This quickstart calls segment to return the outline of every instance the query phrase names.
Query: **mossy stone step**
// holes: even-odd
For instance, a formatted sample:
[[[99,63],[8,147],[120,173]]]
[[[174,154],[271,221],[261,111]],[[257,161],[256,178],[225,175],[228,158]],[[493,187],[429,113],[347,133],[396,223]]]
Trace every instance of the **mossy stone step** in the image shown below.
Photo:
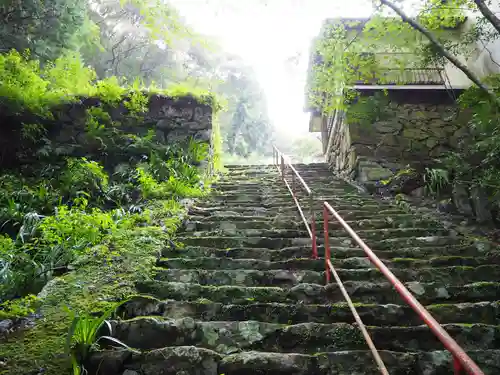
[[[215,219],[211,217],[193,216],[186,220],[183,227],[187,231],[199,231],[218,230],[226,228],[243,229],[270,229],[274,228],[283,229],[301,229],[305,228],[304,222],[293,218],[291,221],[288,216],[283,219],[275,218],[264,218],[256,216],[242,216],[234,215],[221,219]],[[397,228],[442,228],[434,222],[422,219],[409,221],[400,222],[389,220],[373,219],[369,220],[347,221],[347,224],[356,230],[382,229]],[[329,229],[343,229],[343,227],[335,220],[329,223]],[[316,223],[317,230],[323,230],[323,222],[320,221]]]
[[[240,193],[242,194],[247,193],[252,194],[259,191],[263,196],[273,194],[280,194],[284,195],[289,194],[289,190],[283,183],[281,180],[261,180],[249,181],[245,180],[243,181],[225,181],[212,185],[211,184],[212,192],[216,194],[233,195]]]
[[[125,350],[108,350],[96,351],[91,356],[87,368],[89,374],[100,375],[126,375],[130,374],[151,375],[176,375],[180,374],[189,375],[220,375],[219,368],[223,356],[215,351],[191,346],[186,347],[180,346],[173,346],[140,353],[135,353]]]
[[[135,297],[120,308],[119,315],[127,319],[143,316],[161,316],[173,319],[189,317],[196,320],[226,320],[235,321],[254,320],[271,323],[288,324],[294,324],[310,322],[329,324],[340,322],[355,323],[354,318],[346,302],[322,304],[295,304],[273,303],[231,304],[216,303],[206,299],[195,301],[181,301],[169,300],[163,301],[149,298]],[[500,301],[486,302],[426,305],[426,307],[440,323],[480,323],[494,325],[500,325]],[[411,326],[423,324],[419,316],[408,306],[401,299],[400,304],[374,304],[356,303],[355,307],[362,320],[366,325],[381,326]]]
[[[366,343],[358,327],[345,323],[326,324],[314,323],[301,323],[303,324],[285,326],[267,334],[261,333],[263,337],[248,348],[252,350],[267,351],[289,352],[311,354],[319,352],[331,352],[347,350],[361,350],[366,347]],[[427,326],[420,325],[411,327],[367,327],[373,341],[378,350],[388,350],[397,352],[438,350],[443,348],[443,344],[438,340]],[[480,324],[470,325],[446,324],[442,326],[457,342],[465,350],[494,349],[498,348],[500,343],[500,327],[496,326]]]
[[[197,247],[191,246],[184,248],[173,249],[169,246],[162,251],[162,256],[168,258],[175,258],[182,257],[186,258],[207,257],[227,258],[238,259],[258,259],[264,261],[284,261],[294,258],[307,258],[312,256],[311,245],[307,246],[297,246],[274,250],[263,248],[244,248],[246,247],[235,248],[219,249],[211,247]],[[380,259],[385,260],[395,258],[404,258],[429,260],[450,257],[484,257],[491,256],[496,257],[497,252],[483,251],[474,246],[450,246],[446,247],[426,247],[424,248],[412,247],[401,248],[393,250],[373,250]],[[332,247],[331,251],[334,260],[355,257],[365,257],[366,253],[361,248],[337,247]],[[324,250],[322,246],[318,246],[318,254],[321,258],[324,254]]]
[[[236,215],[249,216],[272,217],[270,218],[286,216],[299,218],[296,206],[288,206],[283,209],[271,208],[267,208],[259,206],[255,207],[241,207],[236,205],[234,206],[214,206],[202,207],[201,210],[208,216],[210,215],[214,217],[221,216],[232,216]],[[340,210],[336,210],[344,220],[355,220],[381,218],[392,218],[410,221],[414,216],[396,208],[380,210],[376,213],[373,211],[360,208],[355,210],[351,209]],[[316,217],[317,222],[322,221],[322,211],[317,210]]]
[[[275,262],[235,260],[220,258],[207,258],[195,260],[180,258],[176,260],[160,261],[160,265],[169,267],[169,269],[159,270],[156,275],[156,280],[193,283],[205,285],[281,286],[289,287],[302,283],[322,284],[325,280],[324,265],[322,260],[311,261],[311,267],[307,267],[308,262],[299,260],[293,261]],[[478,267],[448,266],[421,268],[416,267],[403,269],[393,268],[392,272],[402,281],[418,280],[422,282],[437,281],[444,284],[457,284],[461,282],[467,283],[488,280],[495,280],[496,276],[500,274],[499,267],[491,266],[486,264]],[[343,281],[355,280],[360,281],[383,281],[387,279],[376,269],[355,269],[363,264],[362,262],[354,263],[355,258],[349,258],[344,261],[336,262],[341,266],[355,266],[351,269],[345,268],[337,268],[337,272]],[[358,258],[364,261],[370,265],[368,258]],[[390,262],[385,263],[390,267]],[[220,268],[216,266],[220,263]]]
[[[196,279],[205,280],[203,273],[209,270],[220,270],[217,275],[204,275],[214,282],[218,275],[224,280],[228,281],[227,285],[232,285],[231,276],[238,277],[236,272],[229,272],[233,270],[278,270],[283,272],[276,272],[269,275],[262,275],[263,280],[271,281],[277,278],[286,278],[287,280],[300,279],[300,276],[294,277],[291,271],[310,271],[309,278],[316,280],[321,280],[321,274],[314,275],[312,271],[321,272],[324,268],[324,262],[319,259],[296,259],[280,262],[271,262],[247,259],[215,258],[198,258],[194,259],[182,258],[171,258],[158,261],[159,266],[171,269],[188,270],[195,270],[195,274],[186,272],[177,276],[183,279],[174,281],[195,282],[187,279]],[[483,264],[476,267],[468,266],[449,266],[422,268],[415,267],[411,268],[392,268],[392,272],[402,281],[411,281],[415,280],[423,282],[437,281],[446,284],[468,283],[481,281],[500,280],[500,265]],[[373,281],[385,281],[385,277],[380,271],[372,266],[368,258],[347,258],[338,262],[340,266],[353,268],[337,268],[337,272],[343,281],[352,280]],[[247,278],[258,277],[260,273],[253,274],[247,273]],[[240,277],[242,281],[247,280],[242,273]],[[372,268],[360,268],[364,266]]]
[[[217,247],[223,249],[234,247],[251,247],[275,249],[296,245],[307,245],[311,243],[311,238],[274,238],[258,237],[214,236],[205,237],[187,236],[180,236],[175,240],[188,246],[198,246]]]
[[[221,235],[225,235],[251,237],[255,237],[260,236],[270,238],[281,238],[308,237],[309,233],[304,226],[300,229],[284,229],[274,228],[270,229],[258,228],[243,228],[239,229],[227,224],[219,229],[214,231],[184,232],[178,232],[182,236],[191,235],[195,237],[209,237]],[[391,238],[426,237],[427,236],[445,236],[449,234],[449,231],[443,228],[380,228],[378,229],[366,229],[358,230],[357,233],[364,241],[376,241]],[[339,238],[348,238],[348,233],[344,230],[336,230],[332,228],[329,232],[330,236],[334,239]],[[324,233],[318,233],[321,238]]]
[[[279,229],[292,229],[290,230],[306,228],[305,227],[304,223],[299,221],[280,220],[276,220],[268,218],[264,218],[244,216],[231,216],[224,219],[215,220],[209,217],[205,218],[201,217],[191,217],[185,222],[183,227],[186,232],[201,231],[248,229],[265,229],[269,230],[274,228]]]
[[[380,371],[373,362],[373,358],[370,351],[366,350],[317,353],[311,355],[290,353],[246,351],[224,356],[214,351],[193,346],[174,346],[137,354],[125,351],[103,351],[94,353],[91,358],[89,368],[91,373],[98,375],[121,375],[126,371],[138,372],[142,375],[179,375],[248,375],[252,374],[267,375],[350,375],[354,374],[379,375]],[[411,352],[403,353],[387,351],[380,351],[381,358],[385,363],[390,373],[395,375],[452,374],[450,367],[452,359],[448,351],[443,350],[428,352]],[[491,375],[500,373],[500,350],[475,350],[467,352],[486,374]]]
[[[139,293],[151,295],[158,298],[191,301],[205,299],[228,304],[248,304],[257,302],[270,303],[297,303],[301,301],[308,304],[315,304],[336,303],[345,301],[336,283],[325,286],[316,284],[299,284],[291,288],[269,287],[217,286],[206,286],[198,284],[176,282],[146,281],[137,284],[137,289]],[[409,282],[407,286],[423,304],[493,301],[497,301],[500,291],[500,283],[492,282],[481,282],[469,284],[449,285],[435,282],[431,283]],[[354,301],[361,303],[401,303],[401,298],[394,290],[391,284],[384,282],[374,283],[366,281],[345,281],[345,286]]]
[[[251,199],[238,201],[212,201],[208,200],[198,203],[196,207],[217,209],[237,207],[274,209],[278,212],[287,211],[291,210],[295,212],[297,208],[291,197],[289,199],[264,201],[255,199]],[[332,206],[336,211],[347,210],[356,210],[373,212],[377,212],[381,210],[386,210],[397,209],[389,204],[378,204],[374,203],[370,204],[359,204],[343,202]],[[314,203],[314,208],[317,209],[322,207],[324,201],[316,200]],[[310,208],[308,203],[300,206],[306,211]]]
[[[121,322],[111,321],[112,329],[116,338],[133,348],[148,350],[177,345],[182,346],[192,345],[216,351],[221,354],[229,354],[244,350],[255,350],[267,352],[280,352],[312,354],[319,352],[330,352],[350,350],[362,350],[367,346],[361,332],[357,326],[346,323],[323,324],[310,322],[291,325],[285,325],[255,321],[196,321],[191,318],[165,320],[154,317],[145,317]],[[442,344],[434,335],[428,327],[423,325],[410,327],[367,327],[377,349],[401,352],[438,350],[442,348]],[[447,324],[442,327],[466,350],[494,349],[500,346],[500,327],[482,324],[465,325]]]
[[[298,238],[283,238],[277,237],[273,238],[263,237],[250,237],[222,236],[217,236],[200,237],[192,236],[180,236],[175,240],[188,246],[192,246],[215,247],[223,249],[238,247],[248,247],[277,249],[294,246],[310,246],[312,240],[308,237]],[[381,240],[373,240],[367,241],[368,245],[377,250],[393,250],[405,247],[432,247],[441,246],[445,247],[457,245],[463,245],[469,243],[464,239],[456,237],[432,236],[423,237],[393,238]],[[357,247],[357,245],[351,237],[331,237],[329,241],[330,246],[349,247]],[[323,244],[323,240],[320,236],[317,241],[319,244]]]
[[[351,375],[355,374],[372,375],[377,375],[381,372],[373,362],[373,358],[370,352],[366,351],[347,351],[328,353],[317,353],[313,355],[252,352],[244,352],[224,357],[219,367],[219,371],[227,375],[247,375],[251,374],[268,375],[284,374],[304,375],[308,374],[323,375]],[[449,374],[452,359],[447,351],[417,352],[400,353],[387,351],[380,351],[381,358],[385,363],[390,374],[398,375]],[[489,374],[496,374],[500,367],[497,362],[500,358],[500,351],[491,350],[487,351],[473,351],[468,354]]]
[[[207,215],[191,215],[187,221],[204,222],[213,223],[215,229],[219,225],[220,221],[241,222],[266,222],[275,223],[280,226],[284,223],[290,223],[291,227],[295,224],[299,225],[299,227],[304,225],[297,213],[293,214],[288,214],[265,216],[253,213],[247,215],[243,215],[236,212],[206,211]],[[405,213],[403,214],[394,214],[380,218],[374,217],[370,214],[368,218],[361,218],[357,220],[351,220],[347,219],[346,222],[354,229],[362,228],[367,229],[390,228],[403,228],[420,227],[425,228],[429,227],[442,228],[441,224],[428,219],[416,218],[412,214]],[[315,216],[316,227],[319,229],[323,227],[323,217],[317,212]],[[335,220],[331,220],[328,225],[334,228],[341,228],[341,225]],[[309,220],[309,214],[307,211],[306,216]]]
[[[318,272],[307,270],[290,271],[286,269],[265,270],[243,269],[237,269],[233,270],[225,269],[218,270],[200,269],[167,269],[159,270],[156,274],[155,279],[161,281],[195,283],[196,284],[218,286],[230,285],[252,287],[275,286],[289,288],[300,283],[307,283],[320,284],[325,282],[325,276],[323,272]]]

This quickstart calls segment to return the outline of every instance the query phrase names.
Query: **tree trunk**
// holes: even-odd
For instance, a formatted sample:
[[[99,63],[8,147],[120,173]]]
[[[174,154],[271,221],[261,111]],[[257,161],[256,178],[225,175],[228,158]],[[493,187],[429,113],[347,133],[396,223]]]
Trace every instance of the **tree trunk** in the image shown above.
[[[456,57],[449,53],[434,35],[417,21],[409,17],[398,7],[389,1],[387,0],[380,0],[380,3],[390,8],[401,17],[402,20],[407,23],[416,30],[421,33],[432,43],[442,56],[443,56],[460,70],[477,86],[486,93],[498,104],[498,100],[494,92],[489,89],[486,85],[482,83],[478,76],[474,73],[466,66],[459,61]]]
[[[484,2],[483,0],[474,0],[474,2],[482,14],[491,24],[497,31],[499,34],[500,32],[500,20],[488,7]]]

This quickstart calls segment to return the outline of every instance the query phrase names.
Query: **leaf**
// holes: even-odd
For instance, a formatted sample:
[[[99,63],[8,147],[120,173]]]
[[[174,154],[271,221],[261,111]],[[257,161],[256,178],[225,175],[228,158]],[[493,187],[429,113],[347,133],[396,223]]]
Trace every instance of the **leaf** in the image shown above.
[[[121,341],[113,337],[109,336],[101,336],[97,341],[104,339],[109,340],[117,344],[134,353],[138,354],[142,353],[139,350],[135,349],[132,348],[127,345]]]

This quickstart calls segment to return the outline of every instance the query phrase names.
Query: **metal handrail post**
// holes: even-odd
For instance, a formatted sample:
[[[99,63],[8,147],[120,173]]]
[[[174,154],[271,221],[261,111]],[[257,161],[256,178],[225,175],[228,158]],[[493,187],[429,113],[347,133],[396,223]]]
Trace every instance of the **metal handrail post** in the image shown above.
[[[311,222],[310,224],[312,236],[312,256],[313,260],[318,258],[317,243],[316,224],[315,222],[314,209],[314,197],[312,191],[309,195],[310,213]]]
[[[285,179],[285,166],[284,157],[282,153],[281,156],[281,174],[283,179]]]
[[[324,225],[323,223],[324,241],[325,260],[326,278],[326,284],[329,284],[331,279],[330,275],[330,271],[328,263],[330,260],[330,256],[329,235],[329,224],[328,226],[329,218],[329,213],[326,206],[324,206],[323,209],[323,219]]]

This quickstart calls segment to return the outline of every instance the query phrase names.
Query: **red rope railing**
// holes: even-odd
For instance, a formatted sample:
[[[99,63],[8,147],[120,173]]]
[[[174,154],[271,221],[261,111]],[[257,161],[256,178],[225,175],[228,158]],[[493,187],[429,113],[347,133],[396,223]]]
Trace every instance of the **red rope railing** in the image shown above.
[[[331,206],[328,202],[323,202],[323,225],[325,258],[326,284],[330,283],[331,275],[333,275],[365,339],[381,373],[387,375],[388,372],[369,334],[331,261],[332,256],[329,244],[329,219],[332,215],[363,251],[370,260],[383,274],[394,287],[405,301],[420,317],[444,346],[453,356],[453,367],[455,375],[462,375],[466,373],[472,375],[484,375],[483,371],[476,364],[404,285],[375,254],[357,234]],[[278,168],[284,182],[291,194],[312,240],[313,257],[317,259],[317,243],[315,231],[315,225],[313,193],[293,166],[289,158],[284,155],[273,145],[273,161]],[[304,215],[296,194],[296,178],[310,199],[310,222],[308,222]],[[285,170],[289,168],[292,172],[292,185],[287,182]]]

